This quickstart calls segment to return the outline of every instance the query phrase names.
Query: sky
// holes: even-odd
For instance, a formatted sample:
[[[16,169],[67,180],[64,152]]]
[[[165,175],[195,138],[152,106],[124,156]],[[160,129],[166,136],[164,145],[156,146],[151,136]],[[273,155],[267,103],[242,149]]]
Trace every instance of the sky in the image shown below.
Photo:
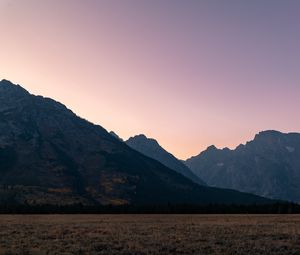
[[[213,144],[220,148],[227,147],[232,148],[253,138],[259,131],[273,129],[285,132],[300,132],[300,1],[294,0],[123,0],[0,0],[0,79],[7,79],[24,87],[32,93],[53,98],[63,103],[78,115],[115,132],[124,139],[141,133],[158,140],[163,147],[181,159],[196,155]]]

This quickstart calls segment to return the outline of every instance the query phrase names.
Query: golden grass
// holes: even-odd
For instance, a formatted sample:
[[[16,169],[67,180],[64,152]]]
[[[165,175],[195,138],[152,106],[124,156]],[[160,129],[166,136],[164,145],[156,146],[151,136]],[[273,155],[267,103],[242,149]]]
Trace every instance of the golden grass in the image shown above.
[[[227,255],[240,254],[250,255],[255,254],[300,255],[300,215],[294,215],[163,215],[36,215],[1,215],[0,220],[0,254],[124,254],[201,254],[206,255],[210,254]]]

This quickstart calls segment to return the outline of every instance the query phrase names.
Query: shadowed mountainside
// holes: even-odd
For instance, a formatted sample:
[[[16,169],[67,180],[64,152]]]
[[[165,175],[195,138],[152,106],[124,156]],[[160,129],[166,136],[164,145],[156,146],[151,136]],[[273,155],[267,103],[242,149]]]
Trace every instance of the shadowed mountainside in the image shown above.
[[[286,200],[300,202],[300,134],[296,133],[289,133],[287,134],[276,131],[265,131],[256,135],[254,140],[239,146],[234,150],[230,150],[226,148],[221,150],[213,146],[198,155],[187,160],[186,165],[190,167],[193,171],[196,174],[210,185],[225,188],[229,188],[273,198]]]
[[[145,135],[141,134],[130,138],[125,143],[132,148],[151,158],[152,158],[160,162],[169,168],[179,173],[192,180],[192,181],[201,185],[206,185],[204,181],[203,181],[197,176],[185,165],[174,156],[159,145],[159,143],[154,139],[147,138]]]
[[[216,203],[240,203],[244,204],[255,203],[267,203],[271,201],[254,195],[234,191],[200,186],[158,162],[145,156],[129,147],[111,135],[103,128],[78,117],[63,105],[51,99],[32,95],[21,87],[3,79],[0,84],[0,204],[19,204],[38,205],[43,204],[66,205],[82,203],[86,205],[101,204],[151,204],[174,203],[195,203],[199,204]]]

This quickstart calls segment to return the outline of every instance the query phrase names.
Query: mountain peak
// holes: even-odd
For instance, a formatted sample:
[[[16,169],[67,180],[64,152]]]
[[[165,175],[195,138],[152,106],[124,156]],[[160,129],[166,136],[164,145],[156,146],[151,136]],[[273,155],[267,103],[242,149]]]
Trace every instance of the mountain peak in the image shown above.
[[[279,131],[273,130],[264,130],[266,131],[262,131],[257,134],[256,137],[268,137],[272,136],[273,137],[278,136],[283,134]]]
[[[6,89],[15,88],[16,86],[16,85],[9,81],[10,80],[2,79],[0,82],[0,89]]]
[[[148,137],[147,136],[143,134],[138,134],[140,135],[135,135],[135,136],[128,138],[131,139],[135,139],[148,140]]]
[[[265,130],[267,131],[262,131],[255,135],[255,137],[253,141],[249,143],[257,142],[260,143],[267,141],[269,142],[267,143],[272,143],[280,141],[281,137],[286,134],[284,134],[278,131],[274,130]]]
[[[140,134],[129,138],[127,142],[131,143],[132,142],[134,141],[134,143],[147,143],[148,146],[160,147],[159,143],[154,139],[153,138],[149,138],[145,135],[144,134]]]
[[[209,146],[207,147],[207,151],[215,151],[219,149],[214,145]]]
[[[124,142],[123,141],[123,139],[118,136],[114,131],[110,131],[109,133],[111,133],[109,134],[116,138],[120,141]]]
[[[14,84],[10,81],[5,79],[2,79],[0,82],[0,91],[3,92],[10,92],[8,91],[15,92],[21,92],[25,93],[24,92],[28,94],[29,92],[19,85]]]
[[[11,84],[12,85],[13,85],[9,80],[3,79],[0,81],[0,84],[7,83]]]
[[[126,142],[127,145],[143,154],[160,162],[164,165],[177,172],[192,180],[192,181],[202,185],[206,185],[202,180],[193,174],[191,170],[180,161],[173,155],[164,149],[156,140],[151,138],[147,138],[144,134],[140,134],[130,138]]]

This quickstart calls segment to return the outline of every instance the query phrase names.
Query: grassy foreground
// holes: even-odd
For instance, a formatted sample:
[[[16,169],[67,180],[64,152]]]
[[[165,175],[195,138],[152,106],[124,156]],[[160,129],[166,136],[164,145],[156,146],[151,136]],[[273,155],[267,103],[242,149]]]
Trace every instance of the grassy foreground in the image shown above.
[[[0,254],[125,254],[209,254],[242,254],[255,255],[259,254],[300,255],[300,215],[31,215],[0,215]]]

